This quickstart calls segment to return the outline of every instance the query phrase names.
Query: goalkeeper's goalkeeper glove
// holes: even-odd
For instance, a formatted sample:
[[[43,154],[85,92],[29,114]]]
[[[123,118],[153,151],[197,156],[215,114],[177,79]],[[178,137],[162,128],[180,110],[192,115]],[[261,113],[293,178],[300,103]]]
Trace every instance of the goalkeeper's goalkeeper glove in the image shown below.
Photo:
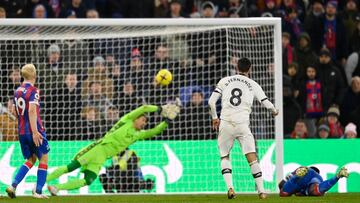
[[[180,100],[177,98],[175,102],[168,103],[164,105],[161,106],[161,115],[166,118],[172,120],[174,120],[180,112],[180,108],[181,104]]]

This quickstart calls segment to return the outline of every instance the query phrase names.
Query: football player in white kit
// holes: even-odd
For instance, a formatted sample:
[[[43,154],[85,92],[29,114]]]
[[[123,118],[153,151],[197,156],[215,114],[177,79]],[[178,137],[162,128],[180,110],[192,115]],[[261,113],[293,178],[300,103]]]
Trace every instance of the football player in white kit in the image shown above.
[[[209,105],[211,110],[212,122],[212,126],[213,130],[218,130],[218,147],[220,152],[222,173],[228,188],[228,198],[231,199],[235,198],[235,194],[232,179],[232,168],[230,158],[230,152],[233,146],[234,140],[238,140],[240,144],[243,153],[246,157],[256,184],[260,199],[266,199],[266,194],[264,189],[261,169],[257,159],[257,154],[255,148],[255,141],[249,127],[249,118],[254,98],[260,102],[275,116],[278,114],[278,110],[274,106],[268,99],[259,84],[248,77],[251,65],[249,58],[243,58],[238,61],[237,68],[237,75],[222,78],[218,83],[209,100]],[[220,119],[218,118],[216,110],[216,102],[221,96],[221,106],[222,106]]]

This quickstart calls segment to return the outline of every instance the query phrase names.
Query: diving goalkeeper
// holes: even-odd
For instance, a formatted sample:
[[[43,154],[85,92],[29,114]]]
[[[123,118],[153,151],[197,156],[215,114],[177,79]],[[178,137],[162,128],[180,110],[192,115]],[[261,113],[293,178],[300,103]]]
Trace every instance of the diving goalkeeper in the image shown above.
[[[79,188],[91,184],[97,177],[102,166],[107,159],[112,157],[125,149],[133,143],[139,140],[150,138],[160,133],[167,128],[169,120],[173,120],[177,116],[180,111],[180,106],[179,102],[175,103],[170,103],[160,107],[152,105],[144,105],[136,109],[125,115],[107,132],[103,138],[89,145],[78,152],[68,166],[61,166],[47,176],[47,183],[57,178],[66,173],[72,172],[76,169],[81,167],[81,170],[84,174],[84,179],[73,179],[63,184],[49,185],[48,189],[51,195],[56,195],[59,190],[70,190]],[[148,130],[142,130],[148,122],[145,113],[158,112],[166,119],[153,128]]]

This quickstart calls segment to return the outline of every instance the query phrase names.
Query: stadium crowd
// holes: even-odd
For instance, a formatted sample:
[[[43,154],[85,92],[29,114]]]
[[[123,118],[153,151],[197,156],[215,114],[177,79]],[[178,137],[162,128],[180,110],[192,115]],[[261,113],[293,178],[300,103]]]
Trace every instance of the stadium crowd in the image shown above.
[[[17,136],[15,117],[9,111],[13,92],[20,82],[19,66],[26,62],[34,62],[39,72],[38,84],[42,98],[45,127],[51,140],[98,139],[123,114],[144,103],[149,103],[159,105],[171,99],[169,95],[179,95],[184,104],[182,115],[161,139],[216,139],[216,133],[211,131],[209,114],[206,102],[211,90],[219,79],[228,73],[221,64],[228,59],[222,51],[223,42],[218,31],[201,33],[176,39],[177,48],[173,50],[174,43],[164,43],[164,39],[149,38],[128,40],[124,39],[111,40],[73,40],[0,43],[1,70],[0,131],[4,140],[15,140]],[[360,25],[359,2],[355,0],[338,1],[304,0],[213,0],[209,1],[197,0],[143,0],[139,1],[121,0],[12,0],[0,0],[0,17],[16,18],[139,18],[256,17],[282,17],[282,22],[284,121],[284,138],[356,138],[360,130]],[[167,87],[162,87],[153,82],[157,70],[165,67],[172,71],[177,78]],[[159,98],[153,95],[168,95]],[[183,57],[182,53],[192,53]],[[21,58],[31,59],[24,62]],[[201,51],[200,48],[212,51]]]

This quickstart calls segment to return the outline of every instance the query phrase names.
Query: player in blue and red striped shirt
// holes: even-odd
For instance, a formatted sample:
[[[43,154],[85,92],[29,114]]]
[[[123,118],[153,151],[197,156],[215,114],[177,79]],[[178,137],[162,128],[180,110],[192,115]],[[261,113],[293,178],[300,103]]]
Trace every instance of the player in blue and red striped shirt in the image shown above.
[[[48,197],[42,194],[42,189],[45,183],[47,174],[47,167],[49,147],[45,132],[40,116],[40,107],[39,100],[40,102],[39,90],[34,85],[36,81],[36,67],[32,64],[27,64],[21,68],[21,76],[25,79],[21,86],[17,88],[14,94],[14,111],[16,111],[18,122],[19,140],[23,156],[27,160],[19,169],[12,183],[12,185],[7,187],[6,192],[10,198],[16,198],[15,192],[17,186],[22,180],[35,163],[38,158],[39,160],[36,188],[32,191],[35,198],[46,198]]]

